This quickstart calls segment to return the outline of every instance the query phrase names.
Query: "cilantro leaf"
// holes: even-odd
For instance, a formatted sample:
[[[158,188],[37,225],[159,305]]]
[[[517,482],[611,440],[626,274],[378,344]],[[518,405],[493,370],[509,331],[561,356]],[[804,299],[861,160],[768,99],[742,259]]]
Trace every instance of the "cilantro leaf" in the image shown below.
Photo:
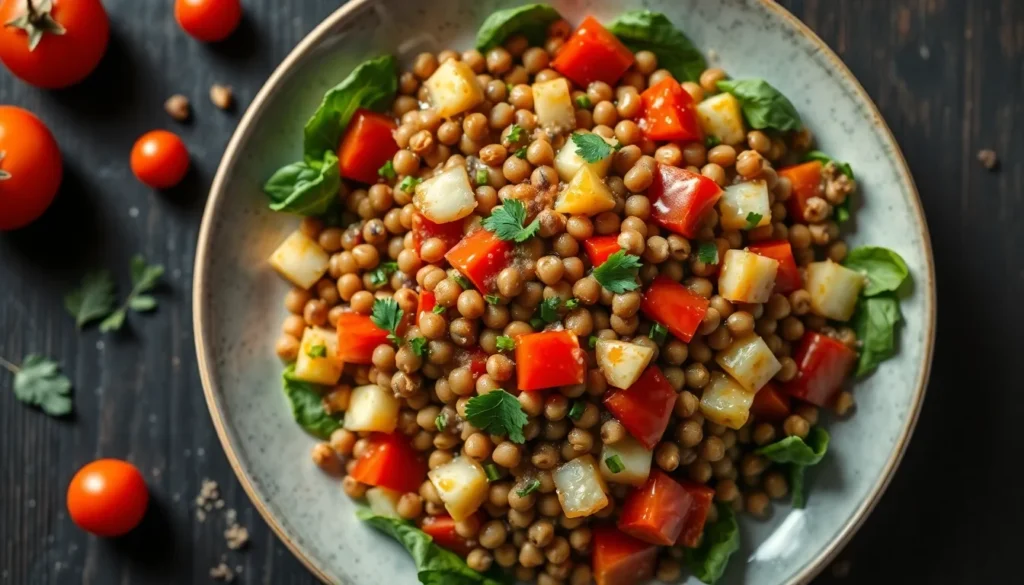
[[[580,302],[578,298],[571,298],[566,300],[564,304],[565,308],[570,310],[574,309],[578,307]]]
[[[482,168],[477,170],[475,178],[477,186],[483,186],[488,184],[489,180],[489,173],[487,169]]]
[[[491,305],[496,305],[500,304],[501,300],[501,296],[494,294],[489,294],[484,297],[486,302]]]
[[[370,280],[372,285],[377,286],[382,286],[386,284],[391,276],[398,270],[398,265],[396,261],[382,263],[370,273]]]
[[[576,154],[589,163],[595,163],[611,155],[613,151],[613,147],[606,142],[601,136],[593,133],[587,133],[577,132],[572,134],[571,138],[576,146]]]
[[[147,265],[144,256],[136,255],[132,258],[130,267],[131,273],[131,280],[133,287],[131,295],[132,296],[151,291],[157,284],[160,278],[164,273],[164,267],[161,265]]]
[[[516,124],[512,124],[506,137],[509,143],[518,143],[523,137],[523,129],[520,125]]]
[[[503,351],[509,351],[515,349],[515,342],[513,338],[509,336],[502,335],[497,337],[496,342],[496,346],[498,350]]]
[[[127,313],[126,309],[122,307],[113,312],[109,315],[100,323],[99,328],[100,332],[105,333],[121,330],[126,319]]]
[[[427,352],[427,346],[428,340],[424,337],[416,337],[409,340],[410,348],[415,355],[419,357],[424,357]]]
[[[378,176],[387,180],[394,180],[397,176],[392,160],[388,159],[377,171]]]
[[[656,322],[652,326],[649,333],[649,338],[656,343],[660,344],[664,343],[667,338],[668,330],[663,324]]]
[[[446,313],[446,309],[447,308],[442,305],[435,305],[431,312],[434,314],[438,314],[438,315]]]
[[[74,317],[79,328],[94,320],[105,317],[113,311],[116,301],[114,293],[114,280],[108,271],[103,270],[86,274],[82,280],[79,288],[67,294],[64,300],[65,308]]]
[[[545,323],[552,323],[557,321],[561,318],[558,313],[558,309],[561,305],[561,298],[554,296],[542,301],[538,307],[538,317]]]
[[[523,225],[526,218],[526,207],[521,201],[514,199],[506,199],[502,206],[495,208],[489,217],[483,220],[482,226],[502,240],[520,243],[524,242],[535,235],[540,228],[539,219],[535,219],[527,227]]]
[[[326,357],[327,353],[327,349],[325,345],[319,344],[313,346],[308,349],[307,355],[311,358],[321,358]]]
[[[575,103],[578,108],[586,110],[591,108],[592,103],[587,94],[582,93],[575,98]]]
[[[435,426],[439,432],[444,432],[447,427],[448,422],[448,418],[446,413],[442,412],[435,419]]]
[[[514,155],[518,158],[525,160],[527,155],[527,148],[528,147],[524,146],[514,151]]]
[[[591,349],[595,349],[596,345],[599,340],[600,339],[596,336],[592,335],[588,337],[588,347]]]
[[[702,242],[698,249],[698,259],[705,264],[719,264],[718,247],[714,242]]]
[[[593,276],[603,287],[614,293],[619,294],[635,290],[640,286],[636,279],[638,271],[642,264],[639,257],[635,255],[628,254],[622,249],[613,254],[603,263],[593,270]]]
[[[24,358],[22,364],[18,366],[0,358],[0,365],[14,374],[13,387],[15,397],[21,402],[38,407],[48,415],[56,417],[66,415],[73,411],[73,403],[70,396],[72,385],[71,381],[61,372],[57,362],[35,354],[30,354]]]
[[[714,135],[708,135],[705,139],[705,145],[706,149],[710,149],[721,144],[721,139]]]
[[[399,184],[397,188],[407,193],[412,193],[415,187],[424,181],[421,178],[409,175],[403,178],[403,180]]]
[[[381,299],[379,298],[374,301],[371,313],[371,321],[379,328],[390,332],[389,339],[396,343],[401,343],[401,338],[397,335],[397,330],[401,323],[403,312],[394,298]]]
[[[756,228],[762,219],[764,215],[753,212],[749,212],[746,217],[746,223],[747,221],[746,229],[750,230]]]
[[[490,434],[499,435],[507,435],[513,442],[521,444],[525,442],[523,427],[527,424],[528,419],[517,398],[503,390],[494,390],[486,394],[474,396],[467,402],[465,410],[467,419],[473,426]]]

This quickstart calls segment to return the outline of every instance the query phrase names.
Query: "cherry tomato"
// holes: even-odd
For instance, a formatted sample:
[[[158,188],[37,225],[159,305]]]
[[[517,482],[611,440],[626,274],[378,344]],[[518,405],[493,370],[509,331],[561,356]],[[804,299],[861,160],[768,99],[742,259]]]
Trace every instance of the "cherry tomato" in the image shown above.
[[[62,162],[60,150],[53,136],[44,124],[30,112],[14,106],[0,106],[0,231],[16,229],[25,226],[39,217],[49,207],[55,196],[62,179]]]
[[[123,535],[137,526],[145,514],[149,499],[148,489],[142,475],[136,467],[124,461],[115,459],[100,459],[87,464],[76,473],[69,485],[67,495],[67,505],[70,516],[77,526],[86,531],[101,536],[107,537]]]
[[[155,189],[166,189],[177,185],[187,172],[190,164],[188,151],[180,138],[173,133],[163,130],[155,130],[145,134],[136,141],[131,153],[131,168],[136,177],[143,183]]]
[[[175,0],[175,18],[183,30],[198,40],[206,42],[214,42],[224,39],[234,31],[241,19],[242,11],[239,0]]]
[[[105,52],[109,38],[109,20],[100,0],[0,0],[0,23],[19,22],[15,25],[9,24],[0,29],[0,59],[13,74],[30,84],[49,89],[66,87],[82,80],[95,69]],[[47,27],[54,28],[53,22],[64,29],[63,35],[46,32]],[[30,46],[32,37],[28,31],[42,32],[35,47]]]

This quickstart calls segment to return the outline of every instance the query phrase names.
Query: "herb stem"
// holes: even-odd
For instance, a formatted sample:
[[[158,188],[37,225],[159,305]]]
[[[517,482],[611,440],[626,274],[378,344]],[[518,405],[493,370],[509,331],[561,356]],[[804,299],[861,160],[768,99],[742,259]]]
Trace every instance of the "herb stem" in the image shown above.
[[[13,374],[17,374],[21,371],[20,367],[13,363],[8,361],[0,356],[0,366],[2,366]]]

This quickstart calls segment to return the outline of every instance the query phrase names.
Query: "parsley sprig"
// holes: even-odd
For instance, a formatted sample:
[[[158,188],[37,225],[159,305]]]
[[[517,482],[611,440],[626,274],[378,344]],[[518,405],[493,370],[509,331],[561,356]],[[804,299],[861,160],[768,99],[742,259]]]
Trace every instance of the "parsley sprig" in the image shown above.
[[[604,288],[614,293],[619,294],[635,290],[640,286],[636,279],[640,268],[642,264],[638,256],[626,253],[623,249],[613,254],[603,263],[593,270],[593,276]]]
[[[719,263],[718,246],[713,242],[702,242],[698,249],[698,259],[705,264],[713,265]]]
[[[12,373],[14,377],[13,386],[15,397],[21,402],[38,407],[47,414],[55,417],[70,414],[73,409],[73,403],[70,396],[72,384],[68,377],[61,373],[59,365],[54,361],[35,354],[29,354],[19,366],[0,357],[0,366]]]
[[[370,281],[373,286],[382,286],[386,284],[391,276],[398,270],[398,266],[397,262],[392,261],[382,263],[375,269],[370,272]]]
[[[756,228],[762,219],[764,215],[753,212],[749,212],[746,218],[747,226],[746,224],[746,229],[750,230]]]
[[[402,317],[404,313],[395,299],[391,298],[382,299],[378,298],[374,302],[371,313],[371,321],[379,328],[389,332],[388,339],[397,345],[401,345],[404,342],[397,332],[400,325]]]
[[[576,154],[589,163],[595,163],[611,155],[614,149],[599,135],[592,133],[575,132],[571,138],[576,146]]]
[[[518,399],[507,392],[499,389],[469,399],[465,407],[466,418],[473,426],[490,434],[507,436],[512,441],[520,444],[525,443],[525,436],[523,430],[528,421],[528,417],[522,409]]]
[[[99,271],[88,274],[84,277],[80,286],[65,296],[65,308],[75,319],[80,328],[92,321],[101,319],[99,330],[104,333],[119,330],[124,324],[128,311],[147,312],[156,308],[157,304],[156,298],[148,294],[156,287],[165,271],[163,265],[148,265],[142,255],[136,255],[131,259],[130,270],[132,289],[122,305],[117,307],[113,279],[109,271]]]
[[[502,240],[521,243],[536,235],[540,226],[538,218],[525,227],[526,207],[521,201],[514,199],[506,199],[501,207],[496,207],[488,218],[484,219],[482,224],[484,228],[493,233]]]
[[[542,301],[539,305],[534,317],[531,320],[531,326],[535,329],[541,329],[547,324],[553,323],[560,320],[560,316],[558,310],[562,303],[561,298],[554,296]]]

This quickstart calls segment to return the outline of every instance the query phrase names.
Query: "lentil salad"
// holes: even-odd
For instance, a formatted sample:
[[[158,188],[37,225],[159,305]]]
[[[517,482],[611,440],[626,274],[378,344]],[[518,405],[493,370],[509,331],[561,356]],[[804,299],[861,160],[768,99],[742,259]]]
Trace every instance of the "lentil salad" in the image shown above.
[[[505,577],[548,583],[616,585],[646,580],[677,581],[685,571],[713,584],[740,543],[734,511],[765,518],[775,500],[790,497],[794,506],[805,505],[804,469],[822,460],[830,437],[818,423],[824,408],[846,416],[854,398],[842,385],[852,371],[863,376],[894,352],[899,313],[897,294],[909,271],[896,252],[872,246],[848,250],[838,226],[849,219],[856,185],[851,167],[817,150],[791,102],[763,79],[730,80],[721,68],[708,68],[701,54],[665,16],[647,11],[627,12],[606,25],[588,17],[575,30],[549,5],[531,5],[497,12],[482,25],[475,50],[419,54],[403,73],[390,55],[365,62],[328,94],[305,128],[304,159],[276,172],[266,185],[272,209],[308,216],[271,257],[271,264],[293,284],[276,353],[287,362],[285,390],[299,425],[324,440],[312,450],[316,465],[340,476],[345,493],[368,503],[359,516],[400,541],[413,555],[422,582],[500,583]]]

